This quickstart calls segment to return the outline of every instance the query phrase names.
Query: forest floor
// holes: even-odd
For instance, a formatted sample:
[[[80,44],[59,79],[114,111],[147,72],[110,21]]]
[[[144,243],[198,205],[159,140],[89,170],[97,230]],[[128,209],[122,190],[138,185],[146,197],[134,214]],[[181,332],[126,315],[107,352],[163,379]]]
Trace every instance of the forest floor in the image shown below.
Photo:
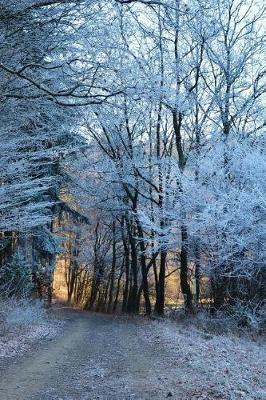
[[[207,334],[192,327],[185,327],[172,322],[153,321],[143,318],[118,317],[64,308],[60,308],[56,312],[58,318],[64,321],[64,329],[55,337],[42,341],[23,354],[6,360],[0,364],[0,400],[7,400],[158,400],[168,398],[182,400],[232,400],[237,399],[254,400],[266,400],[265,351],[265,344],[246,338],[240,338],[233,336],[220,336]]]

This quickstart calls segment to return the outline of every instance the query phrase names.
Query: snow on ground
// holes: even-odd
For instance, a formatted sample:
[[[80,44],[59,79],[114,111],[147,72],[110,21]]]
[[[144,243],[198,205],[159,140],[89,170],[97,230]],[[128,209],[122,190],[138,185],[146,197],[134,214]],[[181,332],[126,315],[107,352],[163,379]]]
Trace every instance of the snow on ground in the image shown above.
[[[161,322],[153,321],[147,328],[145,332],[141,331],[146,341],[153,344],[155,348],[166,348],[172,356],[168,360],[172,365],[175,372],[175,379],[184,394],[184,398],[201,400],[206,399],[233,400],[237,399],[254,400],[266,400],[266,346],[262,339],[253,340],[245,336],[239,337],[232,335],[213,335],[199,330],[193,325],[182,325],[172,322]]]

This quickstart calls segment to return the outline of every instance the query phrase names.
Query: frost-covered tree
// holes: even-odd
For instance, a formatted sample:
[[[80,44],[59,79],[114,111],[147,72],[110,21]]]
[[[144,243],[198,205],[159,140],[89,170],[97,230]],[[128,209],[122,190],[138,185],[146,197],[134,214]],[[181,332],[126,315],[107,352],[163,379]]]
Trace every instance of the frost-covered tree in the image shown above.
[[[56,24],[61,21],[63,11],[56,13],[41,7],[41,14],[26,2],[22,4],[11,3],[7,5],[1,5],[1,34],[3,38],[0,50],[1,56],[1,132],[1,186],[0,193],[1,205],[0,209],[1,219],[0,225],[1,233],[1,264],[8,263],[14,249],[18,246],[24,249],[25,255],[30,260],[35,276],[39,267],[51,276],[58,248],[53,237],[53,220],[58,212],[58,203],[62,181],[60,173],[60,161],[75,150],[78,142],[74,137],[74,114],[57,103],[42,86],[46,82],[56,81],[62,72],[58,65],[60,61],[60,52],[53,53],[53,46],[57,46],[59,39],[56,35]],[[63,35],[59,38],[63,41]]]

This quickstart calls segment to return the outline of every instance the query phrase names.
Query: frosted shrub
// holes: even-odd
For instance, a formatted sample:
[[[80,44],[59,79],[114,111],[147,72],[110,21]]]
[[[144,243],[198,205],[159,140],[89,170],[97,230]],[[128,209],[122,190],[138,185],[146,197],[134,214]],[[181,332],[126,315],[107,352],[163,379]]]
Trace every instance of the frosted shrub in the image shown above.
[[[17,297],[25,297],[29,296],[32,292],[33,288],[32,277],[32,271],[30,266],[22,256],[18,252],[12,258],[11,262],[1,267],[0,272],[0,290],[2,295],[6,297],[16,296]]]
[[[266,332],[266,304],[262,302],[244,302],[238,301],[234,306],[230,307],[229,313],[231,317],[235,320],[238,326],[246,327],[258,333]]]
[[[249,333],[257,335],[266,333],[266,307],[262,304],[246,303],[238,301],[239,302],[223,311],[218,311],[214,314],[211,314],[207,311],[200,312],[189,317],[184,314],[179,315],[178,320],[186,325],[191,324],[200,330],[208,334],[221,335]],[[178,319],[176,315],[174,319]],[[174,318],[171,315],[170,318]]]
[[[4,322],[6,326],[10,328],[15,327],[13,328],[20,327],[25,327],[41,323],[45,320],[46,312],[41,301],[31,301],[24,299],[17,300],[13,299],[3,302],[2,307],[4,318]]]
[[[236,321],[232,318],[231,318],[226,314],[222,312],[217,312],[216,315],[212,315],[208,312],[200,312],[193,318],[189,321],[200,330],[210,334],[221,335],[225,335],[229,334],[233,331],[238,330]]]
[[[32,344],[40,341],[40,340],[53,337],[57,332],[60,326],[56,321],[52,321],[46,313],[46,309],[40,301],[32,301],[24,299],[18,299],[14,298],[4,299],[0,299],[0,363],[2,358],[12,357],[29,350]]]

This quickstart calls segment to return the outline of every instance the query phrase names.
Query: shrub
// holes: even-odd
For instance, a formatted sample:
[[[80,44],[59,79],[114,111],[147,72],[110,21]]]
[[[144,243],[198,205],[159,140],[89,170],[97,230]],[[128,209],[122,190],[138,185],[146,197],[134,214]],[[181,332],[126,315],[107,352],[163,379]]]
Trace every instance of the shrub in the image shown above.
[[[31,266],[27,262],[23,256],[18,252],[12,258],[11,262],[1,267],[0,272],[0,291],[2,296],[6,297],[10,297],[15,296],[19,298],[28,297],[32,292],[33,288],[32,277],[32,273]]]
[[[6,299],[1,301],[1,308],[0,319],[6,331],[15,328],[22,328],[27,327],[44,322],[46,315],[46,311],[41,301],[37,300],[33,300],[21,299],[11,298],[13,299]]]
[[[238,301],[235,305],[230,307],[228,311],[231,318],[236,322],[238,326],[242,327],[246,327],[258,333],[263,333],[266,329],[266,306],[265,302],[253,302],[251,301],[247,302],[242,301]]]

